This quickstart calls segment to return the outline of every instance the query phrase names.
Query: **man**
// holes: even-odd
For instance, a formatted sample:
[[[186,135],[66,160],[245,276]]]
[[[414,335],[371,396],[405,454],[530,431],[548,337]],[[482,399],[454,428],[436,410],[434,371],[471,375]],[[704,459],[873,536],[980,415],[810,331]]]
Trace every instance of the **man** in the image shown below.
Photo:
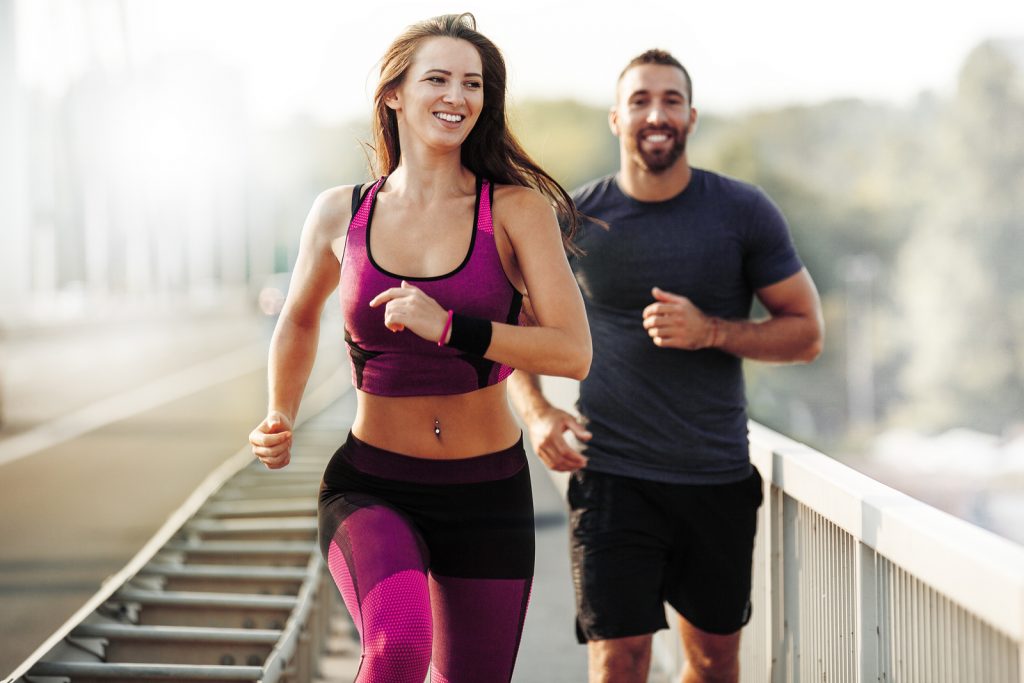
[[[573,268],[585,298],[595,352],[590,375],[580,384],[580,420],[546,402],[535,376],[514,372],[511,392],[538,454],[553,470],[572,471],[568,494],[571,511],[573,575],[577,599],[577,636],[587,644],[591,683],[643,683],[647,680],[653,631],[666,627],[664,600],[678,612],[686,663],[683,682],[738,681],[739,630],[749,620],[752,549],[762,482],[749,460],[742,358],[779,362],[810,362],[821,352],[823,328],[817,290],[794,250],[785,220],[759,188],[688,165],[685,141],[698,122],[686,69],[667,52],[653,49],[633,59],[621,74],[608,123],[620,142],[619,174],[596,180],[574,193],[580,211],[608,224],[587,223],[576,241],[585,254],[573,259]],[[754,294],[771,316],[763,320],[748,319]],[[587,445],[577,450],[562,435],[568,430]]]

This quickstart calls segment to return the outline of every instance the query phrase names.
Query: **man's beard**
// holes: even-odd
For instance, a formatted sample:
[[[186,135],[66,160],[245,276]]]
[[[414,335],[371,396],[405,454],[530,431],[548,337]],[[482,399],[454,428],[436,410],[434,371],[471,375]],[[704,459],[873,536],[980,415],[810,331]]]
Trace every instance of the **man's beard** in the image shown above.
[[[681,129],[665,128],[651,129],[647,128],[639,132],[634,138],[633,159],[642,169],[650,173],[657,174],[661,173],[672,167],[685,151],[689,130],[689,125]],[[655,152],[644,151],[642,137],[653,130],[669,131],[673,137],[673,144],[668,150]]]

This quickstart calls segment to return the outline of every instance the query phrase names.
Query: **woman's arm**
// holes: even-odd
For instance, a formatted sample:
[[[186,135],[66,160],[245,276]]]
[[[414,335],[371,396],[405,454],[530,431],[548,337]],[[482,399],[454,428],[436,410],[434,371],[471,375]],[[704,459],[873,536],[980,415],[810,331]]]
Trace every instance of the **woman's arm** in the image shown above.
[[[592,355],[591,337],[580,290],[567,261],[558,224],[552,206],[545,197],[532,189],[514,186],[505,186],[496,190],[494,213],[496,228],[504,231],[512,250],[512,266],[522,280],[530,302],[533,325],[527,327],[495,323],[486,357],[530,373],[583,379],[589,371]]]
[[[320,318],[324,303],[339,282],[340,264],[334,250],[335,241],[342,238],[351,214],[350,202],[352,187],[348,186],[330,189],[317,197],[303,226],[298,256],[292,274],[286,299],[271,339],[268,366],[268,409],[266,418],[249,434],[254,453],[270,469],[282,468],[290,462],[291,432],[301,399],[315,359],[320,326]]]

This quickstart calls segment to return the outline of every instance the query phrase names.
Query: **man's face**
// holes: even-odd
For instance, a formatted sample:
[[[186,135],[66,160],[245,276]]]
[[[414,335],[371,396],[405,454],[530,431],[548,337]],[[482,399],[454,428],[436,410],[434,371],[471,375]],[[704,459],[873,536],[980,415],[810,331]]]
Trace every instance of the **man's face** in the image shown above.
[[[618,85],[617,103],[610,113],[609,123],[613,133],[620,139],[624,154],[642,169],[652,173],[660,173],[672,167],[684,153],[687,137],[696,122],[696,110],[691,107],[687,93],[689,89],[684,73],[674,66],[647,64],[631,68],[623,76]]]

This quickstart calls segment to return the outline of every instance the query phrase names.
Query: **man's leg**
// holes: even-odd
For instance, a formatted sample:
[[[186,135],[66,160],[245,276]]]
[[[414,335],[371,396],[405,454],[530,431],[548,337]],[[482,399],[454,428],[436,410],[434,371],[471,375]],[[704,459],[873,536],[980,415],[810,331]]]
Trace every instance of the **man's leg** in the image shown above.
[[[577,601],[577,639],[588,644],[589,683],[646,683],[650,667],[652,633],[667,626],[661,588],[672,538],[671,527],[663,512],[652,502],[650,489],[658,485],[646,481],[581,470],[570,479],[568,497],[571,510],[571,542],[574,583]]]
[[[724,635],[709,633],[694,626],[683,617],[679,615],[679,623],[685,660],[681,683],[739,683],[739,656],[740,632]]]
[[[651,654],[652,634],[588,642],[588,657],[589,683],[646,683],[649,673]]]
[[[686,550],[676,556],[672,574],[675,578],[667,591],[668,602],[680,616],[679,623],[686,665],[681,679],[683,683],[734,683],[738,682],[740,631],[750,618],[751,567],[758,509],[762,501],[762,480],[755,469],[748,478],[734,483],[710,485],[679,485],[674,496],[683,529],[680,547]]]

